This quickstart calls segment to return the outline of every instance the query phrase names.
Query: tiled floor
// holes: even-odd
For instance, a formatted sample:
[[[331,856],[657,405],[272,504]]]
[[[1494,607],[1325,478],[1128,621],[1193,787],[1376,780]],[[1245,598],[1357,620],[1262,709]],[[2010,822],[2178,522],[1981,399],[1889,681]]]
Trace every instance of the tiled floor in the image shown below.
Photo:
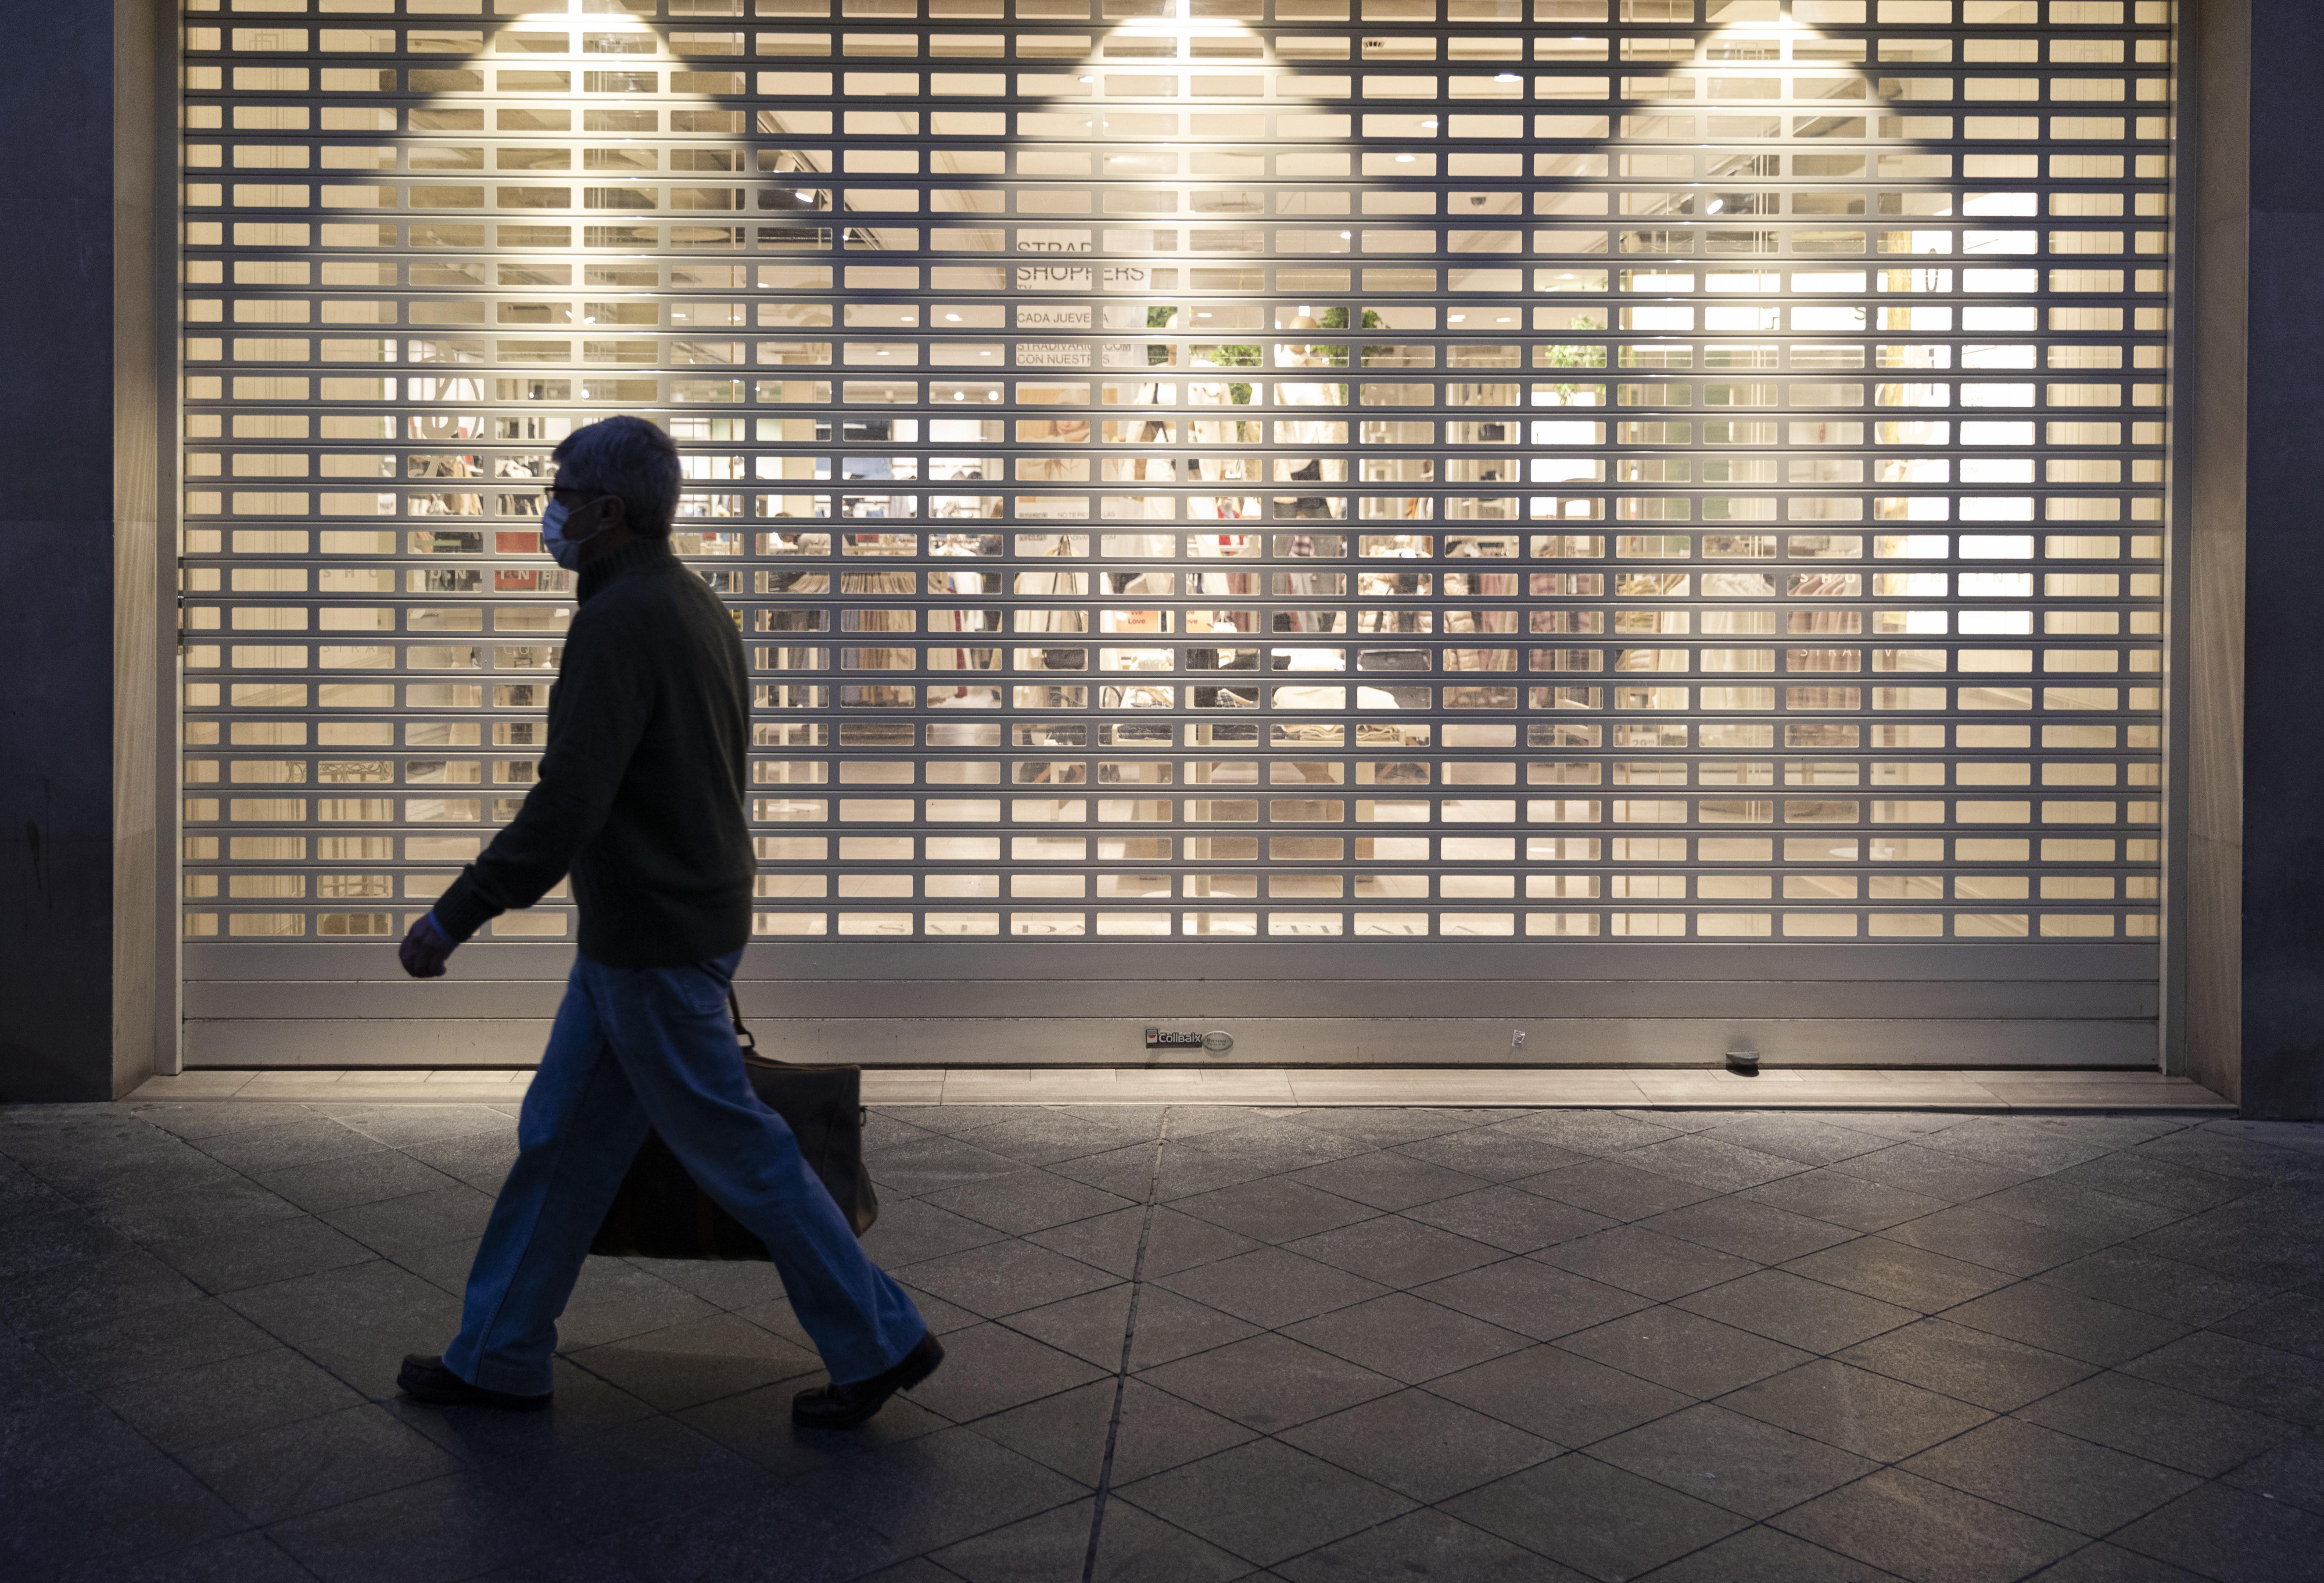
[[[519,1419],[412,1407],[392,1393],[395,1360],[447,1338],[472,1245],[513,1146],[513,1105],[304,1104],[226,1099],[0,1111],[0,1578],[32,1579],[530,1579],[585,1583],[879,1578],[883,1583],[1394,1579],[1843,1580],[2286,1583],[2324,1568],[2324,1131],[2152,1113],[2043,1117],[1883,1110],[1764,1111],[954,1104],[876,1110],[871,1145],[887,1208],[869,1244],[916,1293],[952,1353],[944,1373],[853,1438],[795,1435],[787,1398],[818,1374],[767,1266],[591,1262],[567,1317],[556,1410]]]

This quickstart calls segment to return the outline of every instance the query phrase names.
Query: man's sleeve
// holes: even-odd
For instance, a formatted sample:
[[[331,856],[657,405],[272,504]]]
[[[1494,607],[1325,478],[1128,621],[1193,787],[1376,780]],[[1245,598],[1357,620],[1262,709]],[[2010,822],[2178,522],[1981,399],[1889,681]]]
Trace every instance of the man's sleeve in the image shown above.
[[[484,921],[504,911],[530,906],[567,874],[576,852],[603,827],[651,711],[653,683],[647,666],[622,663],[620,655],[575,632],[564,653],[553,723],[536,782],[515,818],[438,899],[433,910],[438,924],[456,944],[469,939]]]

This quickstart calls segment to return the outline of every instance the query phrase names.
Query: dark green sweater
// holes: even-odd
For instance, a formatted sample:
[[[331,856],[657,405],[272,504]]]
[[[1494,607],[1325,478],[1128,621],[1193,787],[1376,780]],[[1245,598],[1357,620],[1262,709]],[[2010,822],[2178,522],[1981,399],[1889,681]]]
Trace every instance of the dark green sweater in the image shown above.
[[[457,943],[503,911],[531,905],[569,872],[579,912],[579,951],[599,964],[626,967],[677,966],[739,949],[750,938],[753,856],[743,803],[749,736],[747,670],[734,620],[717,597],[674,556],[665,539],[647,539],[627,545],[581,569],[577,603],[548,710],[548,738],[538,780],[517,815],[435,904],[436,921]]]

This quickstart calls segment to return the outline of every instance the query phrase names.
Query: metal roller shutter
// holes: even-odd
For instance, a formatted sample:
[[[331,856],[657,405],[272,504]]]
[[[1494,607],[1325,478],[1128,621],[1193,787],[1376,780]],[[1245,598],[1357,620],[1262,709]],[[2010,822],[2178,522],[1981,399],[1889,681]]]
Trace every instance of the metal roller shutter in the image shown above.
[[[2157,923],[2172,62],[2169,8],[2152,0],[274,0],[188,9],[185,104],[185,930],[198,1017],[263,1016],[268,983],[356,977],[330,941],[381,952],[514,808],[533,773],[571,585],[536,549],[548,448],[590,416],[636,411],[667,425],[687,457],[678,549],[734,606],[755,674],[761,935],[771,941],[959,942],[1117,941],[1121,979],[1186,941],[1296,944],[1324,978],[1370,977],[1368,937],[1524,958],[1590,941],[1613,977],[1696,977],[1690,945],[1890,946],[1919,975],[2113,982],[2106,1060],[2151,1039],[2153,949]],[[494,924],[493,941],[567,939],[557,900]]]

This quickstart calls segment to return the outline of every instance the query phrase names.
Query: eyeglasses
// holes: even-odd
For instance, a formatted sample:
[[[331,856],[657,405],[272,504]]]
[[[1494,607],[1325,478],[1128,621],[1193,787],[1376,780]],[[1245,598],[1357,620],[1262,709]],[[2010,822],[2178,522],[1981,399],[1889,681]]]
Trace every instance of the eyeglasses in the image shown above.
[[[569,510],[604,497],[573,486],[556,486],[549,491],[550,498],[567,505]]]

